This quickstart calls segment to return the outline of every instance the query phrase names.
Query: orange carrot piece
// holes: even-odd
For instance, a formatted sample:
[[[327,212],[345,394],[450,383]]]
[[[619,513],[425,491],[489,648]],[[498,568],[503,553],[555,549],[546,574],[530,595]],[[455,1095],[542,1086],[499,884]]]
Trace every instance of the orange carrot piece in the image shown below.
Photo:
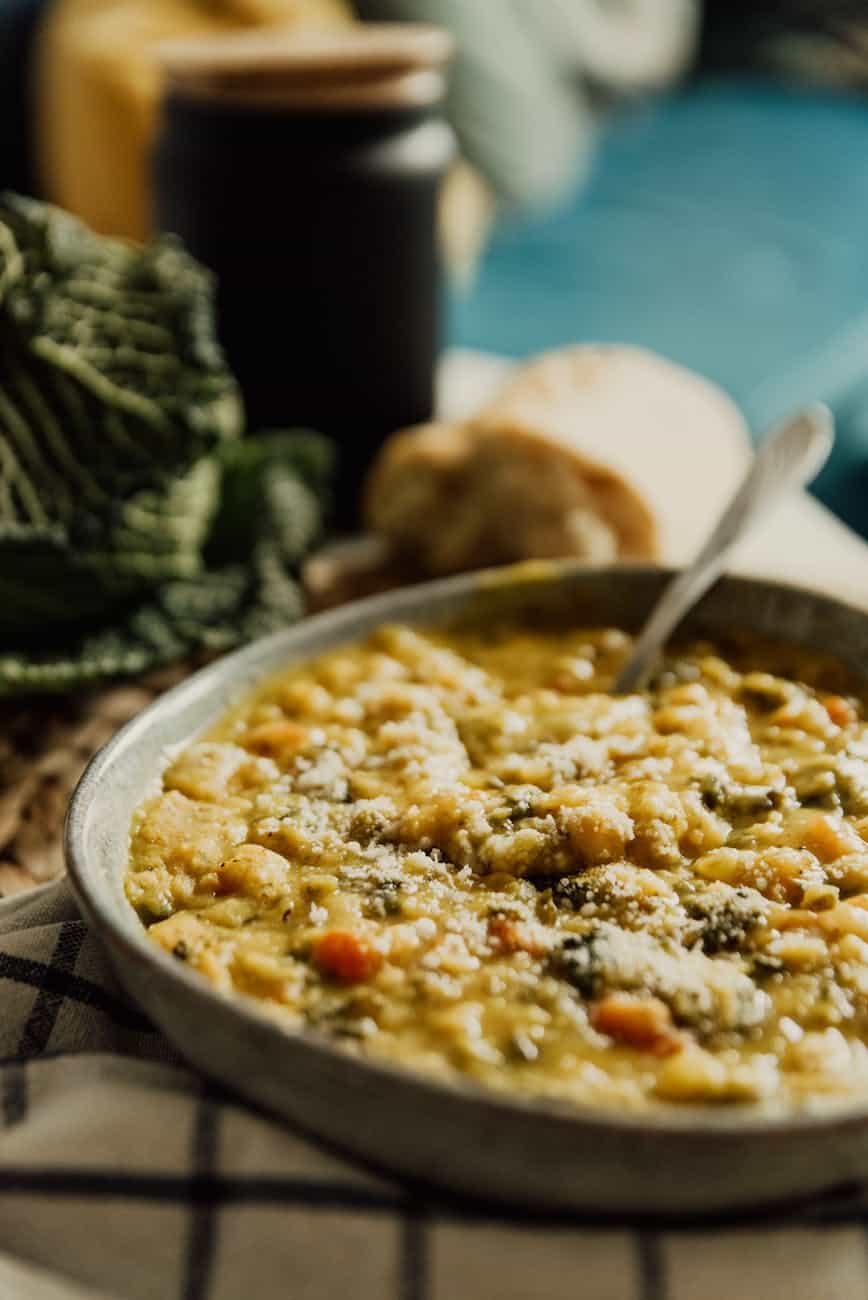
[[[382,956],[367,939],[348,930],[335,929],[328,932],[315,943],[313,950],[313,960],[323,973],[343,983],[354,983],[366,981],[374,976],[382,964]]]
[[[522,951],[532,956],[541,956],[545,951],[544,946],[540,944],[528,926],[510,917],[503,915],[496,915],[488,921],[488,936],[493,945],[501,951],[507,953]]]
[[[836,725],[843,728],[855,722],[857,718],[857,713],[853,706],[846,698],[836,695],[828,695],[822,698],[822,702],[832,722]]]
[[[668,1056],[682,1048],[683,1037],[675,1030],[668,1007],[657,998],[641,997],[623,993],[613,993],[590,1008],[589,1019],[593,1028],[620,1043],[657,1056]]]

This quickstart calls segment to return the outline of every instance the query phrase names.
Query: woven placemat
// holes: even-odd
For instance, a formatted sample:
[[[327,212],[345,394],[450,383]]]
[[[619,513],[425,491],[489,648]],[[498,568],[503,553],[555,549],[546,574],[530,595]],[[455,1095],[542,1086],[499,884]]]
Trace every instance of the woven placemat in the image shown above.
[[[115,731],[164,691],[188,675],[198,664],[183,664],[131,684],[121,684],[81,696],[32,698],[0,702],[0,896],[13,894],[61,876],[65,872],[62,847],[63,822],[70,795],[90,758],[111,738]]]

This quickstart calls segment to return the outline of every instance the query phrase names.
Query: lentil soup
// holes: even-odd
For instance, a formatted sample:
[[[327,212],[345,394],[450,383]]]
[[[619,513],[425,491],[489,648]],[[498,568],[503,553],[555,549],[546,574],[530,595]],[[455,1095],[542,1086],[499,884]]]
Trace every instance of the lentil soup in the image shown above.
[[[467,1076],[499,1090],[632,1109],[676,1103],[751,1103],[789,1107],[843,1102],[868,1093],[868,728],[861,691],[833,665],[794,651],[694,643],[673,653],[643,693],[618,698],[608,692],[632,641],[619,630],[520,629],[439,632],[395,625],[269,680],[251,700],[170,763],[159,791],[134,817],[127,894],[154,941],[227,993],[244,995],[287,1026],[317,1028],[356,1052],[398,1061],[439,1077]]]

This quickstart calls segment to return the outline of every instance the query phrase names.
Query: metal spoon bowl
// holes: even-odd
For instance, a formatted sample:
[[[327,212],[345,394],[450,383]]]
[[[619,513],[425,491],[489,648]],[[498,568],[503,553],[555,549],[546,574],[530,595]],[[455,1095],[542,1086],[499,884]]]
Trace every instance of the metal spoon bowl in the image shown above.
[[[834,441],[834,420],[826,405],[816,403],[765,435],[744,479],[693,563],[677,575],[666,588],[638,635],[632,655],[617,677],[614,687],[615,693],[626,694],[641,689],[647,682],[669,637],[687,613],[719,577],[732,550],[752,526],[788,493],[811,482],[828,458]]]

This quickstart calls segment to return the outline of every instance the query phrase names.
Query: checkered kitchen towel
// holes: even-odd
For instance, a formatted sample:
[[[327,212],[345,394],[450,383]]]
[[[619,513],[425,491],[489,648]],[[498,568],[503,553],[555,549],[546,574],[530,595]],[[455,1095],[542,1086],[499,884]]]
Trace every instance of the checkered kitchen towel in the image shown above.
[[[0,1300],[361,1300],[777,1300],[868,1300],[868,1257],[865,1232],[868,1199],[855,1192],[774,1220],[691,1228],[507,1217],[497,1210],[408,1192],[336,1157],[198,1079],[118,990],[65,885],[59,884],[0,903]]]

